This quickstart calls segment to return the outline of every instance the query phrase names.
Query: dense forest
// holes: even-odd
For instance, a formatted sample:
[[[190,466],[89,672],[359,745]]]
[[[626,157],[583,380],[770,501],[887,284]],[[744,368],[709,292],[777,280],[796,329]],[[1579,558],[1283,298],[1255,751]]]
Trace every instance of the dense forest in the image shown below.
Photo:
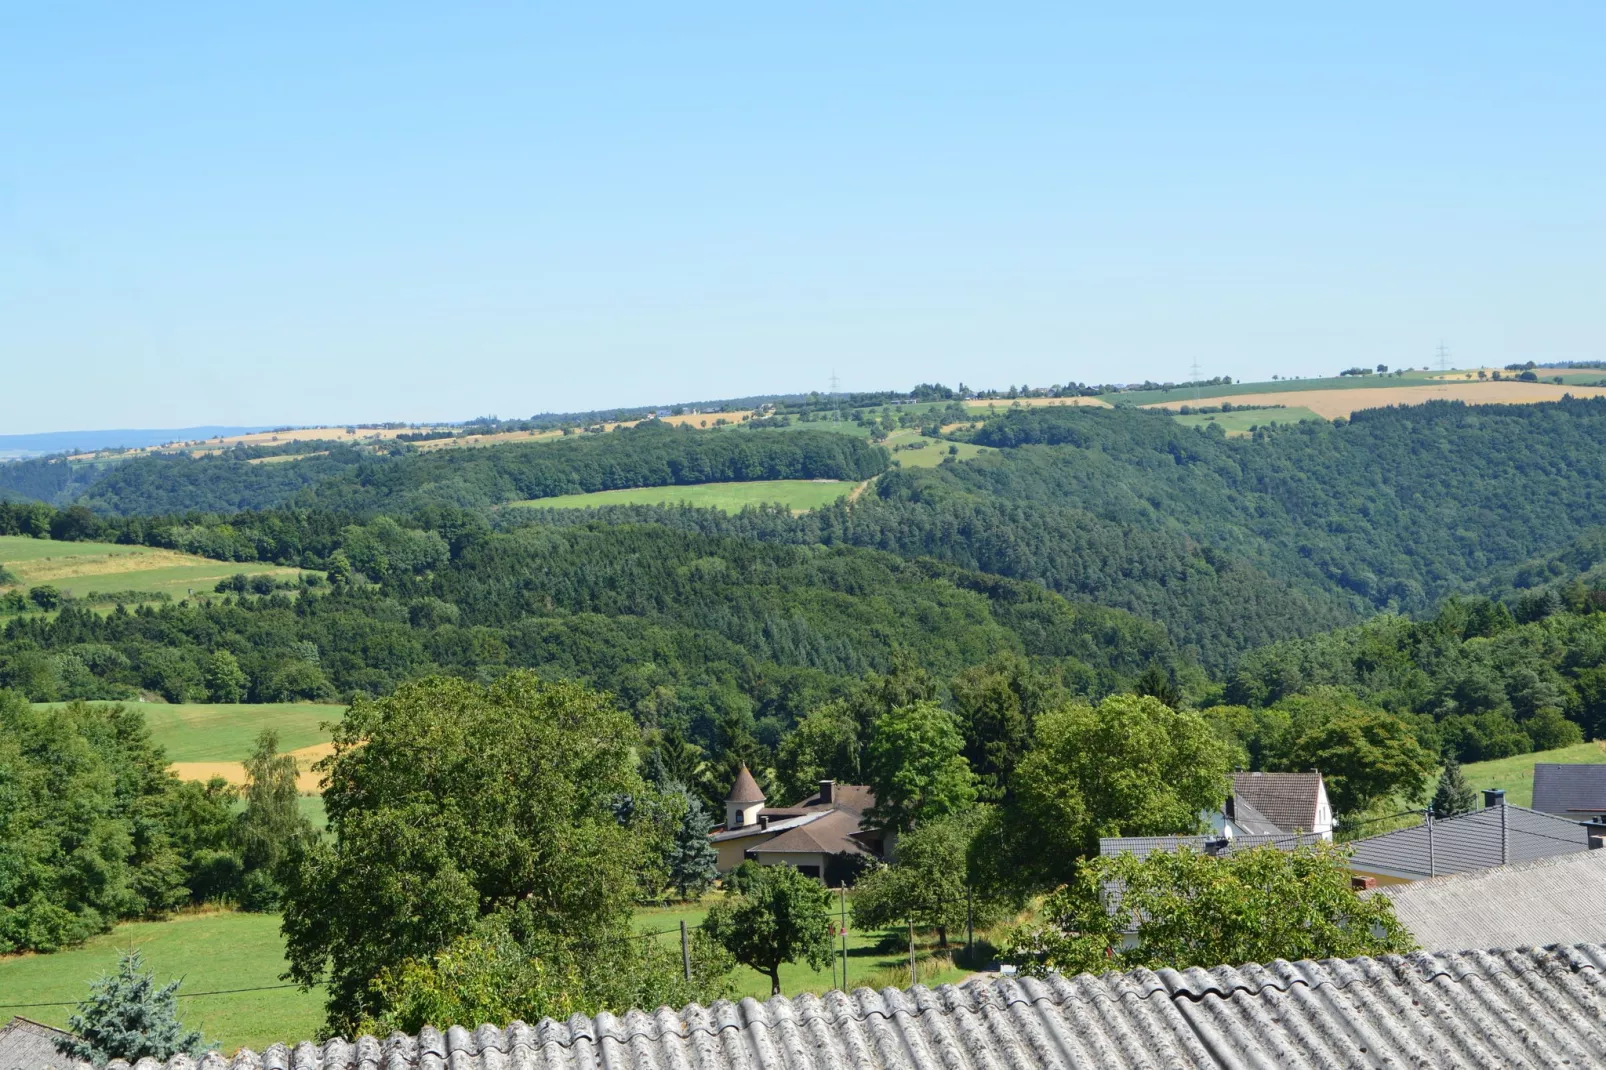
[[[485,507],[512,500],[631,487],[781,479],[828,479],[858,481],[877,475],[888,466],[887,451],[855,436],[800,430],[778,435],[743,429],[709,434],[652,421],[606,434],[575,434],[556,441],[505,445],[484,449],[424,451],[398,444],[377,453],[334,444],[290,462],[261,463],[282,450],[234,449],[217,455],[155,454],[111,464],[71,502],[63,499],[76,471],[66,460],[32,461],[0,466],[0,487],[50,504],[84,504],[97,513],[122,516],[258,510],[286,504],[314,505],[350,511],[404,511],[434,504]]]

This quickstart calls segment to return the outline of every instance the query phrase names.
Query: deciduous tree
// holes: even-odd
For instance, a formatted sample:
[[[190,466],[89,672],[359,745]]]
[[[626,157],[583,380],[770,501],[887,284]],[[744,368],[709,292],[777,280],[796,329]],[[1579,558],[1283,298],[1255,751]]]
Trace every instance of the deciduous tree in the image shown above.
[[[805,961],[816,971],[828,968],[833,950],[830,916],[830,892],[817,880],[787,866],[761,866],[745,863],[730,896],[710,909],[700,929],[729,952],[737,961],[771,978],[773,996],[782,994],[779,968],[788,962]]]
[[[907,831],[919,821],[961,812],[972,807],[976,800],[975,779],[963,754],[964,741],[953,715],[933,701],[926,700],[893,709],[876,720],[866,755],[866,771],[877,802],[867,816],[869,821],[884,828]]]

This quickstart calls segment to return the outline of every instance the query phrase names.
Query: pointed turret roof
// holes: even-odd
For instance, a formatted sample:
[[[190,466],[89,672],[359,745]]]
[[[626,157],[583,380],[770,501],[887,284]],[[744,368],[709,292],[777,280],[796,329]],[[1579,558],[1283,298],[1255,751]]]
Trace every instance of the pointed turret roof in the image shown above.
[[[765,797],[751,773],[747,765],[743,764],[740,769],[727,800],[728,802],[743,803],[747,804],[765,802]]]

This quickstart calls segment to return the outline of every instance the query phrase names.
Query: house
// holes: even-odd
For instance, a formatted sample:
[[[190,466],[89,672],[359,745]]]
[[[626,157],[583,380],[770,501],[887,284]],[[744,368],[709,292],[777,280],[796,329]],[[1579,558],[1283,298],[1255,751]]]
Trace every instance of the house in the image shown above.
[[[1275,835],[1302,832],[1314,834],[1331,841],[1334,816],[1320,771],[1287,773],[1237,772],[1233,774],[1232,791],[1221,810],[1205,816],[1213,831],[1230,838],[1240,835]]]
[[[1532,810],[1582,821],[1606,821],[1606,764],[1535,763]]]
[[[881,830],[863,828],[863,814],[874,806],[874,795],[866,785],[839,785],[833,780],[821,780],[816,794],[791,807],[768,808],[765,797],[746,765],[739,771],[726,802],[726,825],[710,835],[717,852],[716,869],[724,874],[750,859],[766,865],[790,865],[833,886],[846,880],[856,860],[885,857],[886,840]]]
[[[89,1064],[68,1058],[57,1051],[55,1043],[58,1038],[72,1037],[71,1033],[20,1016],[11,1018],[8,1024],[0,1028],[0,1070],[44,1070],[49,1067],[65,1070],[77,1067],[87,1068]]]
[[[1350,870],[1361,878],[1372,877],[1377,885],[1398,884],[1457,873],[1463,873],[1537,859],[1589,851],[1590,831],[1576,822],[1506,803],[1503,792],[1487,791],[1485,808],[1449,818],[1429,819],[1422,824],[1351,842]]]
[[[1596,849],[1385,887],[1366,894],[1385,895],[1392,899],[1396,916],[1425,951],[1448,951],[1476,947],[1535,947],[1584,942],[1606,943],[1606,914],[1594,906],[1606,900],[1606,850]]]
[[[417,1034],[274,1045],[265,1051],[173,1058],[164,1070],[431,1070],[902,1070],[1102,1070],[1244,1068],[1600,1066],[1606,1059],[1606,945],[1440,953],[1070,977],[979,979],[961,986],[840,992],[612,1013],[525,1025],[427,1028]]]

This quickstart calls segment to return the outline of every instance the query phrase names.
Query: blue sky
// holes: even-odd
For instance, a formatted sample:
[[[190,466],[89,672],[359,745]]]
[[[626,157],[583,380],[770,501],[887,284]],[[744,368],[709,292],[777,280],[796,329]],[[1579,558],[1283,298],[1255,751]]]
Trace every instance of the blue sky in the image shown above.
[[[0,4],[0,434],[68,428],[452,418],[822,388],[834,368],[846,390],[963,380],[973,385],[1185,378],[1191,365],[1241,378],[1329,372],[1354,364],[1425,364],[1442,336],[1462,363],[1606,358],[1606,63],[1606,4],[1307,5],[845,4],[28,4]]]

